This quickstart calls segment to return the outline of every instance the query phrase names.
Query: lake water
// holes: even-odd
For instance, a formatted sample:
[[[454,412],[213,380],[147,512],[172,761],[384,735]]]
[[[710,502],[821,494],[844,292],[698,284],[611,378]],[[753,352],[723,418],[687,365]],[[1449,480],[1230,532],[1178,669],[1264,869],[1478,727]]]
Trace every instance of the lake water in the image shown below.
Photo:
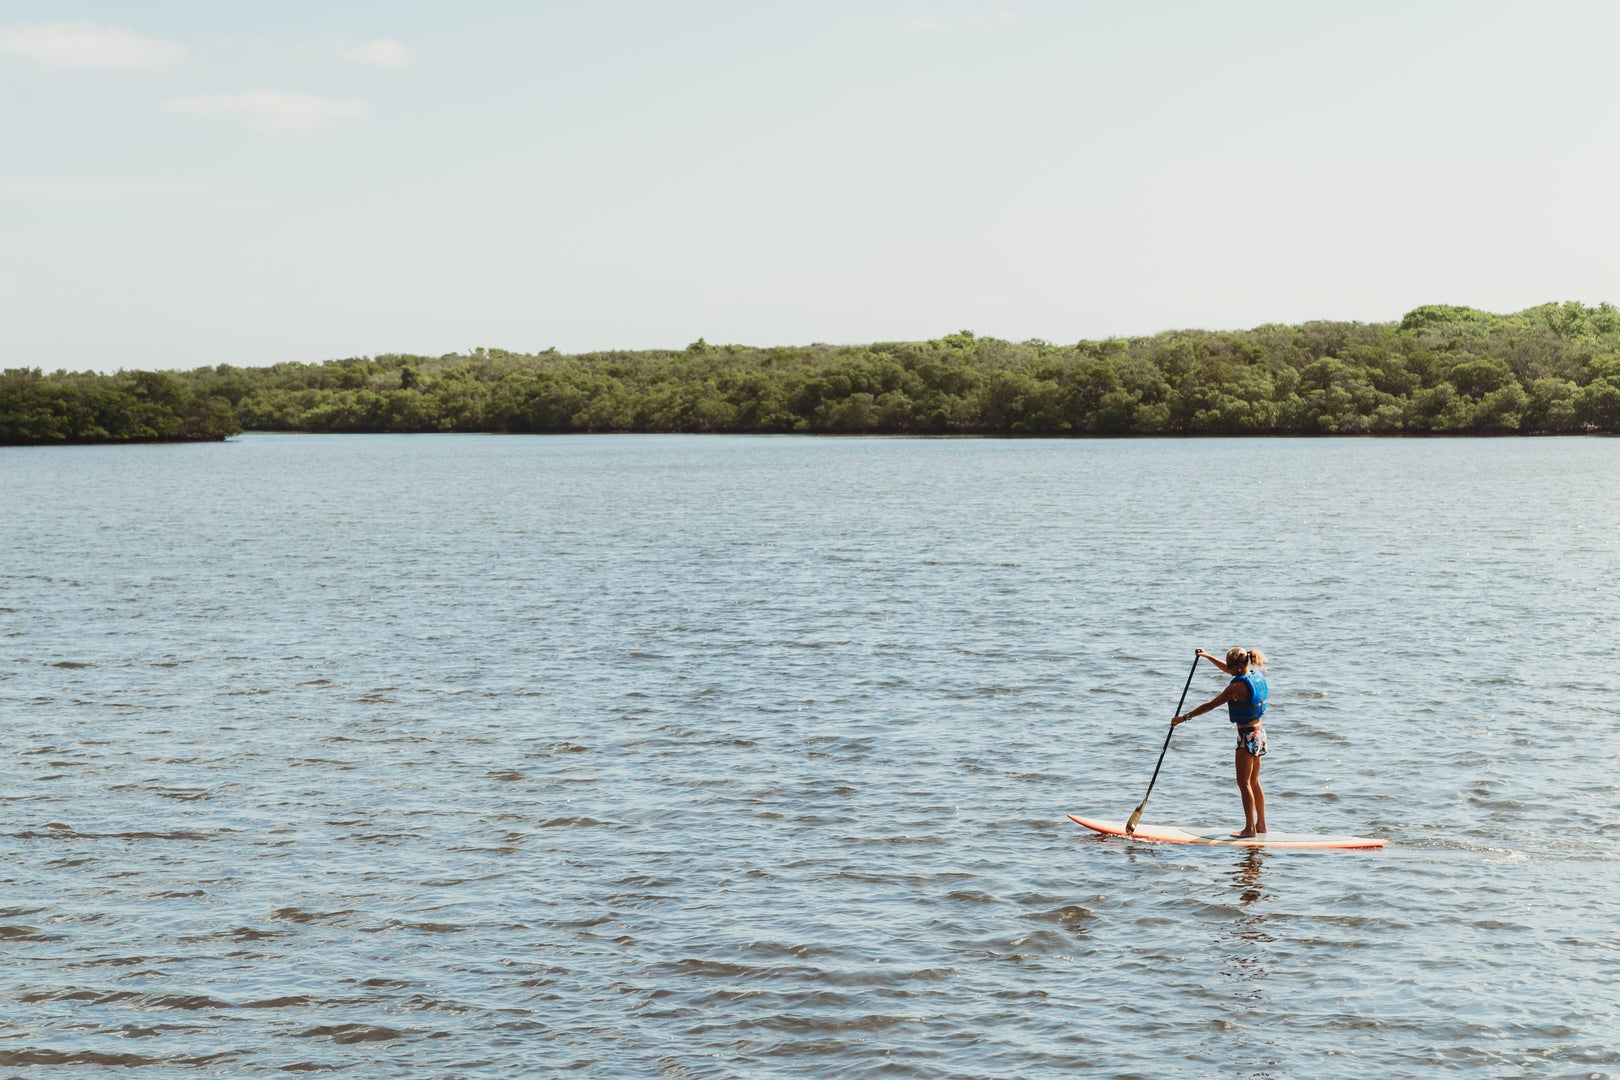
[[[812,1077],[1161,1077],[1620,1076],[1620,621],[1620,441],[1598,439],[1033,442],[716,437],[248,436],[212,445],[0,449],[0,807],[0,1068],[125,1065],[155,1075]],[[1271,658],[1271,749],[1263,769],[1272,829],[1387,836],[1382,852],[1250,852],[1095,839],[1064,814],[1125,818],[1141,799],[1196,647],[1260,646]],[[1240,825],[1227,721],[1215,714],[1178,729],[1144,820],[1215,828]],[[1212,697],[1225,681],[1206,666],[1189,701]]]

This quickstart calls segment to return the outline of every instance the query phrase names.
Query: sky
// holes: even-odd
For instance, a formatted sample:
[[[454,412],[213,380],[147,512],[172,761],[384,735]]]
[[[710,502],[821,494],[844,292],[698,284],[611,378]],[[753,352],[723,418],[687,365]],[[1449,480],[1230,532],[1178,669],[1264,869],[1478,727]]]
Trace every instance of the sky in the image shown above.
[[[1616,215],[1619,5],[1606,0],[1359,0],[1355,3],[1236,0],[915,0],[670,0],[220,3],[171,0],[0,3],[0,367],[83,370],[172,369],[500,347],[520,351],[679,348],[696,339],[761,346],[929,339],[956,331],[1055,342],[1324,319],[1390,321],[1422,303],[1457,303],[1506,313],[1549,301],[1620,302],[1620,215]]]

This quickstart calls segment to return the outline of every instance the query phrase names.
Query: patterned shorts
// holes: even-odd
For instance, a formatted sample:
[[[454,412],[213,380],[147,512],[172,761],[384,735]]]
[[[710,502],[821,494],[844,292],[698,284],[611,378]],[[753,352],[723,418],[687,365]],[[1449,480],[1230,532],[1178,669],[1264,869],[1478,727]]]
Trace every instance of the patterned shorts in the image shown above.
[[[1239,729],[1237,733],[1237,744],[1238,748],[1257,758],[1266,754],[1267,750],[1266,732],[1262,724],[1256,724],[1251,728]]]

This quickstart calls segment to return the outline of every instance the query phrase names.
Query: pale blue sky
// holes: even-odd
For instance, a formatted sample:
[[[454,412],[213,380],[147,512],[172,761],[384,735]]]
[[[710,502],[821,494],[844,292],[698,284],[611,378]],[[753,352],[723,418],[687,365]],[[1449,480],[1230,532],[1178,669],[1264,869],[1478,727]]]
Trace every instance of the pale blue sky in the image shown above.
[[[1313,319],[1391,320],[1422,302],[1464,303],[1504,312],[1551,300],[1620,301],[1620,229],[1614,210],[1620,6],[1606,0],[1315,2],[639,2],[52,2],[0,1],[0,367],[100,369],[270,363],[402,351],[432,354],[484,345],[524,350],[680,347],[697,338],[762,345],[930,338],[956,330],[1052,341]]]

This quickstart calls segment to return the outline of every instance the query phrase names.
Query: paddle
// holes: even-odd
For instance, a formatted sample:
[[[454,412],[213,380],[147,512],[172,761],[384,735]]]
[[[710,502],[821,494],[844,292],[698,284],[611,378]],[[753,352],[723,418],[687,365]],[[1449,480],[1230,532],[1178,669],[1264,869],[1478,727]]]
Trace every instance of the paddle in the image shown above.
[[[1166,736],[1165,742],[1146,793],[1142,801],[1127,821],[1125,828],[1126,835],[1131,836],[1139,822],[1157,778],[1176,725],[1172,722]],[[1173,716],[1179,716],[1193,676],[1197,669],[1199,656],[1195,651],[1195,657],[1179,702]]]

